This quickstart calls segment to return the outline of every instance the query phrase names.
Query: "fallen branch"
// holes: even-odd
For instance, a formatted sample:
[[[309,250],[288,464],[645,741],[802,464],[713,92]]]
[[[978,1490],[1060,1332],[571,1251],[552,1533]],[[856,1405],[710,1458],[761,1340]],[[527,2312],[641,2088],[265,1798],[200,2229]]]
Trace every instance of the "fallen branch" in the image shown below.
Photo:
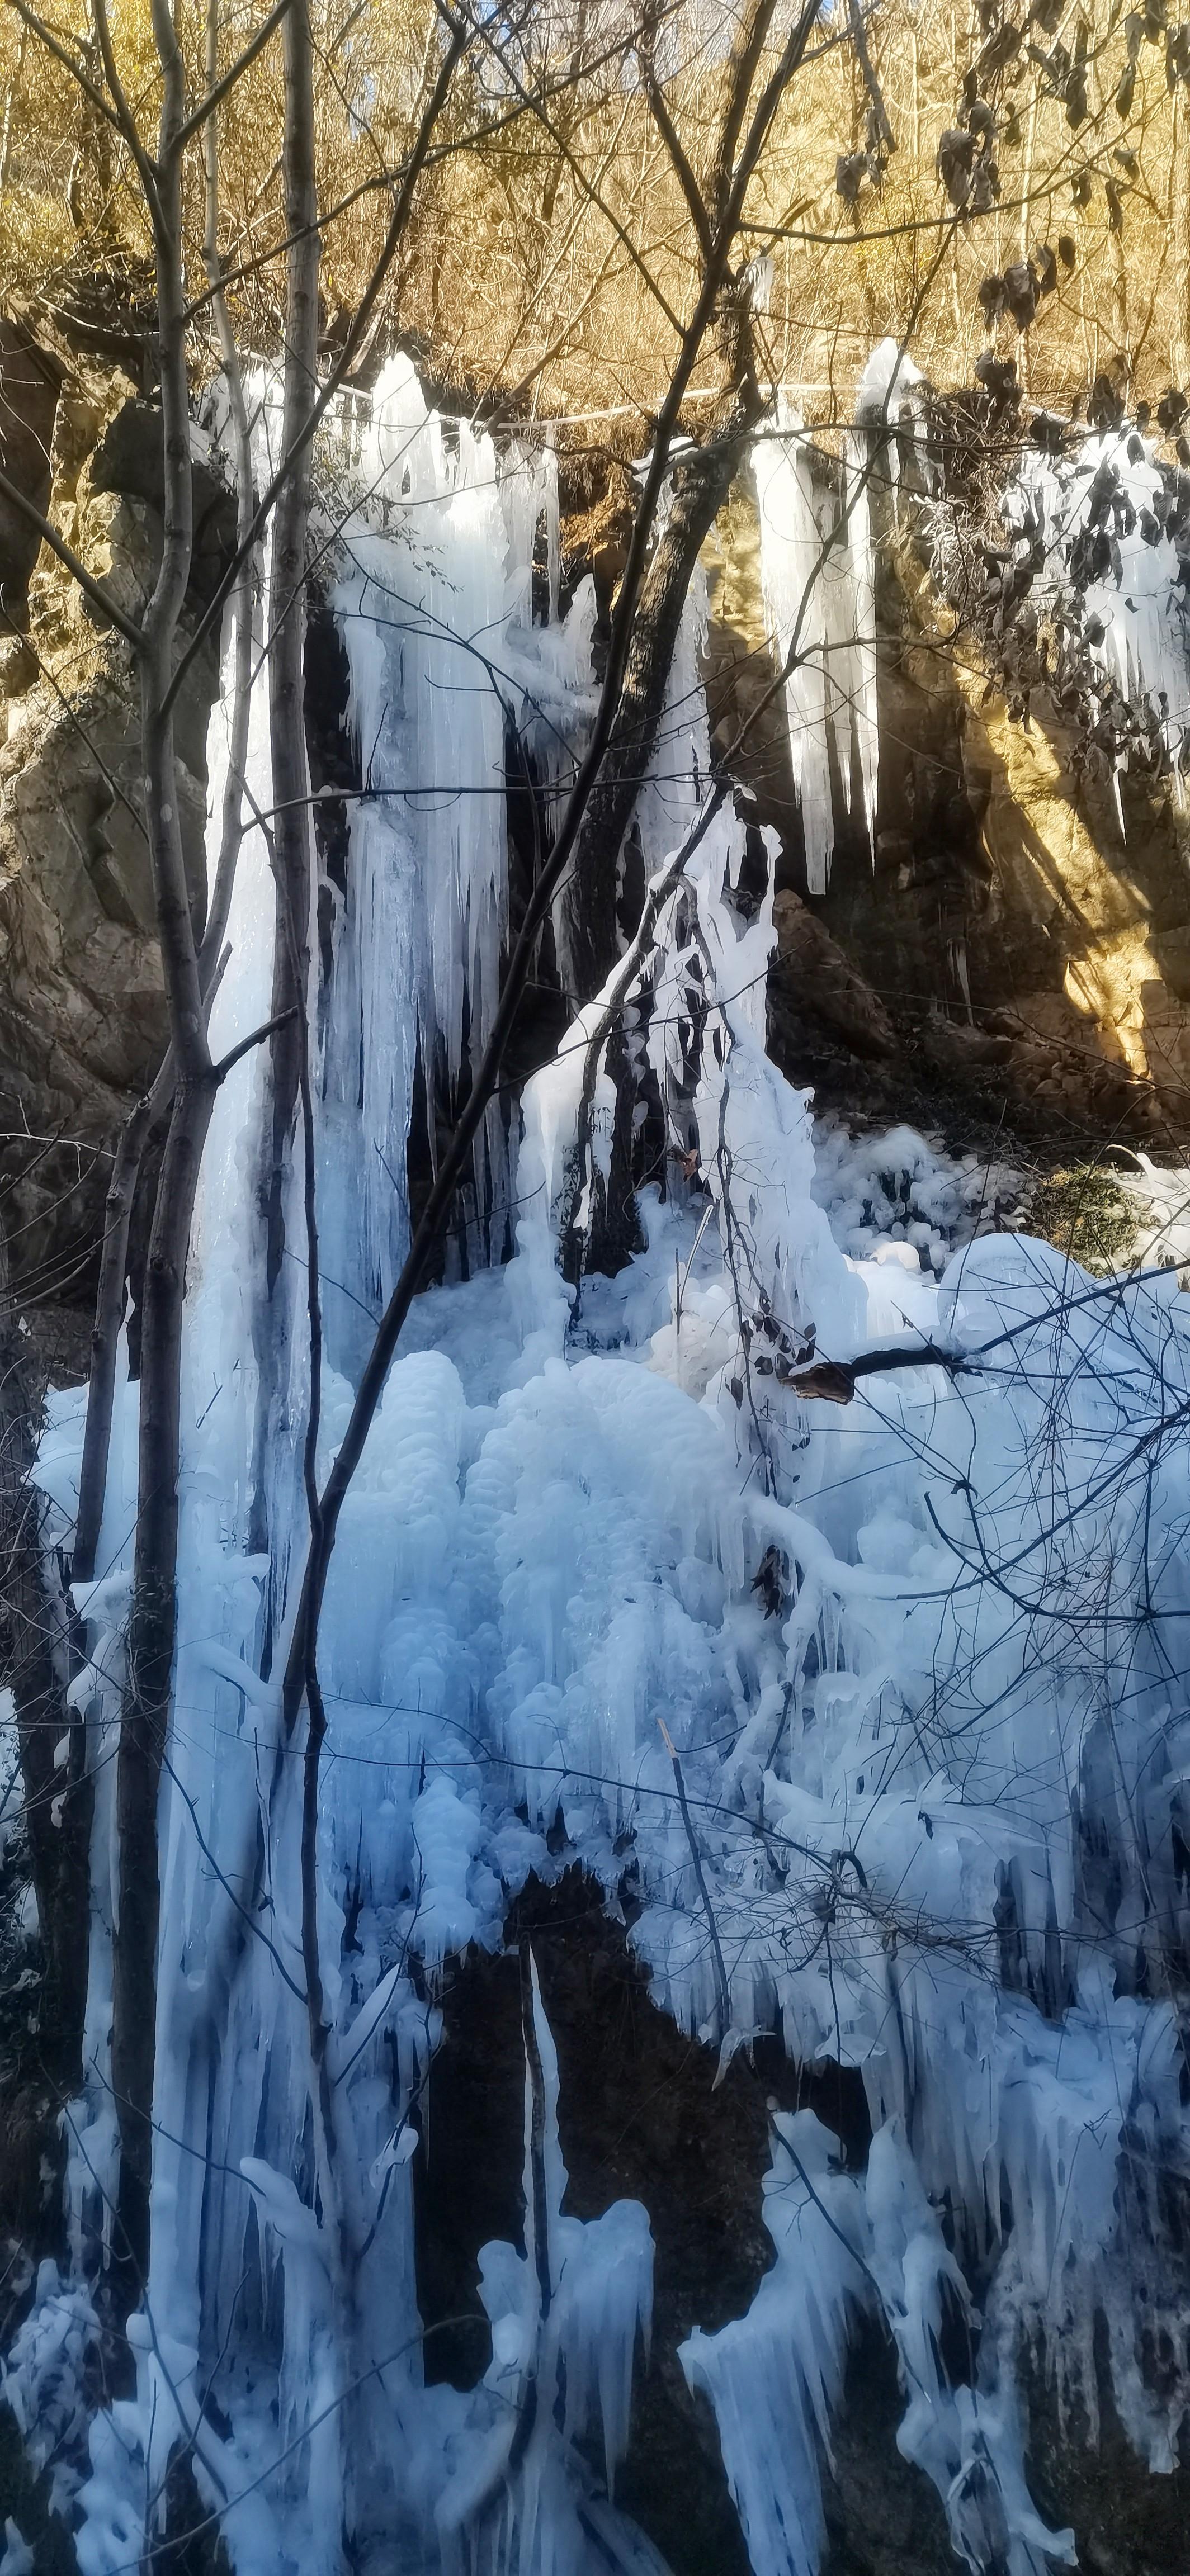
[[[773,1372],[779,1383],[803,1397],[839,1404],[849,1404],[855,1396],[857,1381],[870,1376],[923,1367],[937,1367],[952,1375],[978,1373],[977,1361],[939,1345],[927,1342],[913,1349],[876,1350],[847,1362],[820,1360],[798,1370],[776,1363]]]

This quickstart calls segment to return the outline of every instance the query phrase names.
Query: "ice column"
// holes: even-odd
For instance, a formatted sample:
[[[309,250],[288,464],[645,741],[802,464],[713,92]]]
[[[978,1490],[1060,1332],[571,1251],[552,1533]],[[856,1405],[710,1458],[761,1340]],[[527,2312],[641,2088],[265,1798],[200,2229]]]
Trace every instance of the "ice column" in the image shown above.
[[[339,1287],[328,1281],[327,1325],[332,1357],[351,1370],[366,1346],[369,1319],[386,1302],[408,1243],[407,1149],[419,1052],[423,1082],[450,1090],[486,1035],[495,1004],[506,915],[505,729],[522,711],[525,658],[509,635],[532,629],[532,570],[540,525],[546,528],[550,591],[557,594],[557,464],[551,453],[498,452],[489,436],[429,412],[410,362],[399,357],[380,374],[361,465],[362,498],[345,532],[346,564],[334,598],[350,666],[350,717],[363,777],[363,793],[351,810],[347,894],[337,907],[323,1088],[320,1184],[325,1236],[336,1243]],[[493,1108],[476,1165],[476,1195],[460,1263],[473,1269],[502,1247],[510,1192],[502,1116]]]

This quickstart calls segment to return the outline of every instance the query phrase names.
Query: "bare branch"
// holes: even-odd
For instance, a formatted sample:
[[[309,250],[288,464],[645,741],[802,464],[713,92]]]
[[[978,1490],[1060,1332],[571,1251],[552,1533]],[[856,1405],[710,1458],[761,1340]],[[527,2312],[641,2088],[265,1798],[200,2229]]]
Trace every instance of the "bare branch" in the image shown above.
[[[189,142],[208,122],[279,28],[294,0],[274,0],[274,5],[253,36],[226,73],[209,85],[203,100],[183,121],[172,138],[171,150],[180,154]]]
[[[306,452],[339,389],[351,372],[375,305],[402,238],[417,183],[458,62],[467,44],[467,30],[455,24],[429,103],[423,115],[418,140],[408,162],[381,251],[338,360],[304,422],[282,458],[256,510],[248,536],[241,543],[176,668],[166,698],[166,711],[172,708],[189,667],[215,623],[250,550],[254,546],[288,480]],[[309,238],[309,225],[305,223],[291,231],[295,243]]]
[[[45,516],[0,469],[0,495],[40,536],[62,563],[93,607],[120,632],[138,655],[143,652],[145,644],[144,632],[107,593]]]

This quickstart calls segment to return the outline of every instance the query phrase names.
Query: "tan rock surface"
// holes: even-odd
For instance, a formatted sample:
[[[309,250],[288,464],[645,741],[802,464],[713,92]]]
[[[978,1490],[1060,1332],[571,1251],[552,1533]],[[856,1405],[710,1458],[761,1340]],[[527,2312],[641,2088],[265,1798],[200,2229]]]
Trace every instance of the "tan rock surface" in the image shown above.
[[[151,1077],[165,1046],[165,1016],[139,780],[137,679],[130,650],[100,620],[46,545],[27,571],[27,590],[9,603],[9,631],[0,664],[0,1164],[10,1190],[7,1211],[19,1276],[33,1292],[83,1268],[99,1234],[107,1155],[131,1100]],[[45,505],[53,524],[129,613],[139,616],[152,584],[161,547],[159,417],[118,372],[70,362],[57,350],[47,363],[56,388]],[[179,699],[176,727],[184,781],[184,833],[197,906],[204,900],[205,735],[218,672],[209,647],[198,656]],[[192,607],[211,594],[228,538],[230,503],[210,474],[199,471]],[[14,353],[0,337],[0,379],[9,414],[35,408],[27,439],[45,445],[45,375],[19,340]]]

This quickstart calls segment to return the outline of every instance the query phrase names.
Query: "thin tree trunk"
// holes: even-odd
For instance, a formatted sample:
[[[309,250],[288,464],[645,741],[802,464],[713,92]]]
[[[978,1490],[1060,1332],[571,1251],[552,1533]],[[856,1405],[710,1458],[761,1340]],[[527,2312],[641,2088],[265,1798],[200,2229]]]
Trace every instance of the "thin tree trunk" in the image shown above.
[[[93,1580],[105,1497],[119,1335],[126,1306],[129,1228],[145,1150],[168,1112],[173,1090],[173,1058],[167,1057],[147,1097],[135,1103],[119,1139],[107,1200],[96,1307],[72,1574],[75,1581]],[[208,1010],[216,989],[244,823],[245,776],[251,705],[253,560],[246,556],[230,603],[234,636],[233,691],[227,772],[223,794],[220,848],[198,963],[203,1000]],[[231,413],[237,510],[237,547],[242,548],[254,514],[250,433],[239,359],[221,286],[218,247],[218,120],[213,114],[205,130],[206,212],[204,254]],[[207,29],[207,86],[213,90],[218,72],[218,6],[211,0]]]
[[[628,654],[623,691],[599,781],[589,801],[577,843],[574,863],[562,885],[557,928],[560,970],[565,987],[575,995],[598,992],[619,955],[615,899],[620,850],[656,745],[676,643],[696,559],[734,480],[760,410],[759,401],[747,393],[739,399],[721,432],[696,451],[682,451],[675,467],[673,502],[643,587]]]
[[[266,1177],[266,1335],[261,1384],[277,1409],[296,1311],[282,1269],[286,1228],[285,1194],[298,1116],[301,1120],[309,1387],[303,1455],[303,1489],[313,1531],[319,1522],[316,1459],[320,1404],[321,1328],[308,996],[314,855],[304,714],[305,580],[310,484],[307,446],[278,502],[274,525],[269,598],[269,703],[275,817],[270,839],[278,895],[272,1010],[292,1014],[273,1042],[269,1159]],[[358,2253],[328,2055],[330,2032],[320,1946],[318,1845],[319,1777],[326,1722],[311,1632],[304,1675],[307,1717],[300,1860],[301,1935],[310,2055],[310,2095],[315,2165],[335,2313],[337,2367],[350,2384],[357,2340],[356,2285]],[[282,451],[294,447],[317,392],[318,268],[312,37],[306,0],[295,0],[285,24],[285,200],[288,232],[305,234],[289,251]],[[344,2517],[349,2530],[353,2521],[350,2385],[346,2385],[337,2425]],[[261,1407],[263,1437],[274,1436],[267,1403]]]
[[[81,2047],[89,1930],[90,1787],[85,1756],[85,1729],[66,1706],[67,1651],[65,1602],[43,1562],[40,1538],[43,1499],[29,1480],[37,1448],[35,1409],[10,1289],[6,1239],[0,1227],[0,1553],[4,1569],[0,1611],[0,1677],[13,1693],[29,1847],[43,1956],[38,2025],[42,2071],[51,2095],[59,2100],[77,2091],[82,2079]],[[63,1737],[68,1745],[64,1764],[57,1759]]]
[[[310,485],[310,448],[300,442],[317,394],[318,276],[320,254],[314,160],[313,51],[306,0],[294,0],[284,30],[285,102],[284,182],[287,229],[292,237],[287,266],[286,350],[281,450],[296,459],[275,510],[267,607],[270,740],[275,821],[271,842],[277,897],[272,1009],[293,1014],[274,1041],[260,1189],[265,1265],[265,1295],[256,1329],[260,1378],[254,1470],[253,1548],[268,1551],[271,1537],[267,1522],[268,1459],[287,1437],[286,1400],[295,1300],[285,1264],[287,1176],[291,1168],[305,1042],[304,1007],[310,969],[310,919],[313,888],[313,846],[304,722],[305,577]],[[277,1565],[273,1579],[281,1585],[285,1567]]]
[[[167,1733],[175,1642],[182,1319],[185,1268],[200,1161],[214,1098],[212,1083],[202,1078],[178,1082],[158,1187],[143,1299],[137,1540],[128,1645],[128,1670],[117,1767],[118,1911],[114,1937],[112,2079],[121,2137],[118,2262],[132,2284],[143,2285],[148,2268],[157,1967],[160,1902],[157,1810],[161,1768]]]
[[[10,173],[15,111],[24,70],[28,39],[28,28],[22,23],[14,71],[6,89],[3,122],[0,128],[0,205],[6,192]]]
[[[94,1578],[105,1501],[112,1431],[119,1335],[125,1313],[129,1229],[144,1149],[156,1119],[163,1112],[172,1089],[172,1064],[168,1058],[151,1091],[135,1104],[120,1134],[105,1202],[103,1241],[91,1343],[91,1357],[71,1580],[89,1584]]]
[[[273,1012],[295,1009],[308,976],[312,846],[304,724],[305,564],[310,482],[308,446],[302,452],[276,506],[268,601],[269,702],[278,887],[278,926],[274,957]],[[317,292],[320,251],[314,169],[313,56],[308,8],[295,0],[284,28],[286,134],[284,152],[286,230],[294,239],[288,255],[286,342],[282,452],[289,453],[307,419],[317,390]],[[298,1103],[302,1031],[296,1018],[277,1036],[272,1051],[272,1111],[265,1188],[267,1286],[272,1296],[284,1251],[284,1190]]]
[[[200,1162],[216,1086],[206,1036],[240,842],[250,695],[252,563],[244,560],[233,602],[236,636],[233,712],[220,853],[201,953],[196,957],[181,839],[169,693],[175,639],[191,572],[192,505],[179,172],[171,141],[184,109],[184,77],[168,16],[159,7],[154,20],[165,77],[161,158],[154,191],[166,476],[166,522],[161,569],[148,614],[141,682],[146,806],[171,1029],[171,1050],[147,1099],[137,1104],[121,1135],[109,1193],[95,1322],[73,1572],[76,1581],[93,1578],[105,1498],[119,1335],[125,1308],[129,1227],[145,1146],[168,1110],[170,1122],[151,1229],[142,1320],[138,1517],[126,1692],[117,1765],[118,1897],[113,1966],[112,2078],[121,2136],[119,2264],[129,2293],[144,2279],[148,2266],[159,1895],[157,1809],[174,1657],[182,1318],[186,1261]],[[214,301],[231,396],[240,543],[252,517],[251,461],[242,385],[223,298]],[[217,138],[213,116],[206,135],[208,277],[217,284]],[[207,28],[209,87],[217,69],[217,21]]]
[[[150,1237],[142,1320],[137,1528],[116,1786],[118,1897],[113,1953],[112,2083],[120,2135],[119,2232],[114,2255],[123,2287],[131,2296],[144,2282],[148,2271],[159,1912],[158,1794],[168,1722],[175,1641],[182,1314],[186,1262],[199,1165],[215,1089],[184,862],[170,696],[174,644],[191,571],[193,508],[178,134],[185,114],[185,71],[166,0],[154,0],[153,25],[164,83],[158,156],[148,184],[155,239],[165,490],[162,562],[145,620],[140,676],[145,807],[175,1070],[175,1091]]]
[[[1171,105],[1172,133],[1171,177],[1174,259],[1174,313],[1173,356],[1177,383],[1184,386],[1190,373],[1190,140],[1185,95],[1180,84],[1174,89]]]

